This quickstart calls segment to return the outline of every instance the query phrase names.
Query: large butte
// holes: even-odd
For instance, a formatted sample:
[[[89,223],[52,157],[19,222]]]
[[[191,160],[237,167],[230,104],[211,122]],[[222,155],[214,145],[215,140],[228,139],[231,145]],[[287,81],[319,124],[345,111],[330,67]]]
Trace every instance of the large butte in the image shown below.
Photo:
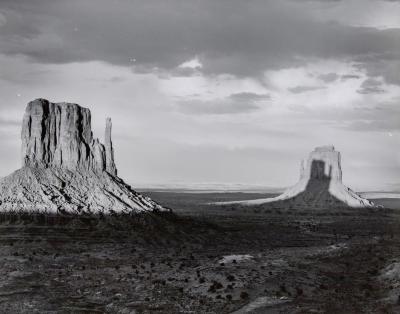
[[[122,212],[126,213],[150,211],[162,211],[167,210],[150,199],[139,194],[117,176],[117,169],[115,165],[111,133],[112,126],[110,118],[106,119],[105,144],[94,138],[91,127],[91,114],[89,109],[70,103],[52,103],[44,99],[36,99],[28,104],[25,113],[22,126],[22,168],[0,180],[0,211],[9,211],[91,213],[100,213]]]

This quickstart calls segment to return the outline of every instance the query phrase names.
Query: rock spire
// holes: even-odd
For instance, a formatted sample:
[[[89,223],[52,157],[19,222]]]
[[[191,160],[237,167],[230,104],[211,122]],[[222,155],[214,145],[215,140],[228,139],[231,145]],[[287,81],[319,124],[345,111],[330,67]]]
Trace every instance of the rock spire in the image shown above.
[[[112,141],[111,137],[112,125],[111,117],[106,119],[105,140],[105,151],[106,171],[109,173],[115,176],[117,176],[117,171],[114,160],[114,154]]]

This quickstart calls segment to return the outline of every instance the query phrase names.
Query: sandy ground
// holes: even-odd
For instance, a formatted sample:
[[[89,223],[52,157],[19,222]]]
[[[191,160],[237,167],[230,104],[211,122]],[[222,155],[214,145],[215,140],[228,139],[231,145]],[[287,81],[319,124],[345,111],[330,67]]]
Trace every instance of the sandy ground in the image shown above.
[[[231,212],[212,209],[190,212],[189,205],[180,211],[183,218],[155,217],[154,224],[152,220],[120,224],[116,218],[99,222],[74,220],[60,224],[47,222],[3,221],[0,227],[0,313],[396,313],[400,312],[400,216],[395,212],[367,212],[316,214]]]

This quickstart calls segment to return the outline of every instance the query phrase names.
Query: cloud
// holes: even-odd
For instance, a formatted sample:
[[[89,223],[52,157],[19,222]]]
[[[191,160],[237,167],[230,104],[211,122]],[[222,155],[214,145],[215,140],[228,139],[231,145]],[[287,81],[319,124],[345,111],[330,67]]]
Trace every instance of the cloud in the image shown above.
[[[118,83],[123,82],[127,79],[126,78],[119,76],[114,76],[109,79],[111,81],[109,82]]]
[[[311,91],[322,89],[326,88],[325,87],[319,86],[298,86],[294,87],[288,88],[289,91],[295,94],[302,93],[306,92]]]
[[[400,93],[397,93],[397,97],[393,97],[389,101],[381,102],[369,98],[369,105],[366,98],[371,97],[379,97],[382,95],[372,95],[368,94],[360,94],[359,104],[351,107],[336,108],[332,106],[327,107],[316,110],[309,110],[306,106],[297,107],[297,119],[302,120],[309,121],[310,124],[313,120],[330,126],[336,129],[342,129],[348,131],[354,131],[362,133],[373,133],[390,132],[394,133],[400,131],[400,109],[399,105],[400,99]]]
[[[355,59],[359,62],[356,66],[361,69],[365,69],[368,73],[369,76],[373,77],[380,76],[384,78],[387,83],[393,84],[400,85],[400,37],[397,41],[399,47],[397,52],[386,53],[382,54],[375,54],[360,56]]]
[[[383,93],[386,91],[381,87],[383,86],[383,82],[376,79],[370,78],[368,78],[361,84],[360,89],[357,90],[358,93],[363,94],[378,94]]]
[[[4,26],[7,22],[7,20],[5,16],[0,11],[0,27]]]
[[[196,99],[180,101],[179,104],[179,108],[183,113],[190,114],[215,114],[219,115],[224,114],[238,114],[249,113],[255,111],[259,109],[259,102],[271,99],[269,95],[262,95],[253,93],[245,92],[242,93],[236,93],[222,99],[204,100],[196,100]]]
[[[383,64],[386,55],[399,50],[400,30],[380,30],[369,27],[358,27],[341,23],[329,23],[317,17],[326,13],[335,18],[334,8],[315,2],[266,1],[256,0],[248,3],[237,0],[216,2],[211,0],[183,2],[176,0],[142,2],[138,0],[127,1],[89,0],[54,1],[47,0],[35,1],[17,1],[4,0],[1,5],[2,11],[8,22],[1,28],[0,37],[1,42],[0,53],[24,55],[42,63],[62,63],[99,60],[118,65],[131,66],[134,59],[136,70],[152,72],[156,68],[170,71],[198,56],[199,63],[191,65],[207,74],[220,74],[227,73],[239,76],[257,76],[267,69],[274,69],[302,65],[307,58],[356,58],[373,54],[378,56]],[[362,4],[354,4],[351,8],[353,15],[364,11]],[[364,66],[370,64],[367,60],[359,63]],[[389,71],[390,66],[384,66],[385,71]]]
[[[400,6],[396,3],[383,0],[347,0],[345,1],[337,1],[335,4],[330,1],[321,1],[320,3],[309,1],[310,2],[304,1],[302,6],[307,6],[311,13],[317,20],[342,24],[357,27],[366,27],[380,29],[382,30],[400,28],[400,21],[398,17],[400,12]]]
[[[270,99],[270,95],[266,94],[259,94],[248,92],[240,92],[242,93],[237,93],[231,94],[229,98],[235,101],[241,102],[239,101],[248,102],[254,102],[266,100]]]
[[[360,79],[361,77],[360,75],[350,74],[344,74],[346,75],[341,75],[341,80],[356,79]]]
[[[393,132],[400,131],[400,109],[399,105],[400,101],[400,97],[392,101],[387,103],[378,104],[378,105],[372,108],[362,108],[357,110],[358,114],[356,118],[348,122],[350,123],[346,126],[350,129],[363,132],[368,131],[389,132]]]
[[[291,1],[301,3],[307,3],[320,2],[324,4],[329,4],[337,2],[340,2],[344,0],[289,0]]]
[[[197,69],[201,69],[203,66],[203,65],[200,61],[198,57],[196,55],[196,57],[192,59],[185,62],[184,62],[177,67],[181,68]]]
[[[317,77],[326,83],[328,83],[336,81],[339,77],[340,76],[336,73],[331,72],[331,73],[322,74]]]
[[[394,131],[400,129],[400,113],[399,109],[400,95],[400,87],[394,84],[390,84],[382,77],[369,77],[368,71],[351,63],[343,62],[332,62],[328,60],[307,64],[302,67],[292,68],[266,72],[266,79],[270,90],[274,112],[284,114],[285,119],[291,119],[298,124],[319,125],[314,127],[320,129],[322,124],[327,125],[336,130],[341,129],[349,131],[371,132]],[[324,82],[325,74],[336,73],[331,76],[341,78],[328,82]],[[303,85],[297,85],[300,81]],[[332,72],[333,68],[337,72]]]
[[[372,131],[386,132],[395,130],[399,130],[398,121],[400,117],[400,116],[396,116],[396,120],[395,118],[391,118],[387,120],[378,120],[376,119],[360,121],[356,121],[352,122],[349,126],[349,130],[350,129],[362,132],[369,131],[374,130]]]

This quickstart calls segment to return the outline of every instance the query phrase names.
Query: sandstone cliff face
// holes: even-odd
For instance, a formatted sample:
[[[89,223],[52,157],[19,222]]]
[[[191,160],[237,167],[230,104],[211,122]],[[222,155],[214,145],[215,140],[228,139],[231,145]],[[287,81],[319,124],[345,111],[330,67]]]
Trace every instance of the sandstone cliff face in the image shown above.
[[[23,121],[21,137],[22,137],[22,165],[33,167],[60,167],[72,170],[82,169],[100,171],[108,171],[112,175],[116,175],[117,171],[115,167],[111,136],[111,119],[107,118],[106,128],[105,145],[101,144],[98,140],[93,138],[91,126],[91,114],[88,108],[83,108],[76,104],[66,103],[52,103],[44,99],[36,99],[28,104]]]
[[[331,180],[342,181],[341,156],[340,152],[336,151],[333,146],[322,146],[314,149],[310,154],[307,160],[300,176],[300,179],[307,179],[305,180],[315,179],[320,180],[329,177]],[[320,161],[319,163],[315,163],[315,161]]]
[[[93,138],[91,127],[91,114],[89,110],[76,104],[66,103],[52,103],[44,99],[37,99],[28,104],[24,117],[22,127],[22,168],[0,180],[0,211],[21,211],[62,213],[66,212],[91,214],[100,213],[123,212],[127,213],[149,211],[169,211],[148,198],[138,193],[117,176],[111,134],[112,124],[110,119],[106,119],[105,142],[104,146],[98,139]]]

